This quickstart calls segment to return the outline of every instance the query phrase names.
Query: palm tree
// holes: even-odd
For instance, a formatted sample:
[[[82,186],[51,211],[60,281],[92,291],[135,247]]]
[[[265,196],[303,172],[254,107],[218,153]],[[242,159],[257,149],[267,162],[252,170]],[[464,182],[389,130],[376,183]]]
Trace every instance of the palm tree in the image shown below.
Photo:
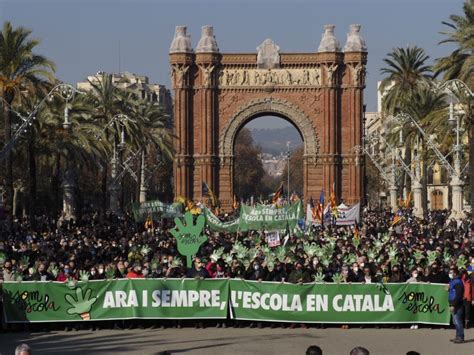
[[[109,147],[113,147],[113,151],[115,152],[119,143],[119,139],[121,132],[121,126],[119,122],[115,121],[110,127],[106,128],[114,116],[124,112],[126,100],[124,96],[124,92],[114,85],[111,74],[103,73],[96,76],[95,80],[89,82],[92,88],[88,93],[92,108],[91,115],[104,129],[100,138],[109,143]],[[108,160],[106,156],[104,159],[101,159],[102,171],[101,185],[102,195],[102,212],[105,213],[107,206],[107,188]],[[110,156],[110,150],[107,156]]]
[[[11,106],[21,90],[27,90],[31,92],[44,80],[52,81],[55,68],[55,64],[43,56],[34,53],[33,51],[39,43],[38,41],[30,38],[31,30],[21,27],[13,28],[10,22],[5,22],[0,37],[0,98],[2,99],[5,143],[6,145],[11,139],[11,133],[12,115]],[[7,196],[6,204],[11,215],[11,210],[13,203],[13,163],[11,151],[8,151],[5,161],[5,181]]]
[[[383,94],[382,108],[384,115],[396,114],[401,111],[405,112],[409,110],[420,90],[428,85],[432,77],[432,68],[427,63],[429,57],[422,48],[415,46],[409,46],[405,48],[395,48],[392,52],[388,53],[384,61],[387,66],[381,69],[381,73],[385,76],[380,85],[380,90]],[[417,133],[410,127],[406,125],[395,128],[393,133],[399,134],[400,129],[403,133],[403,140],[405,147],[405,163],[409,166],[411,163],[411,155],[413,142]],[[405,186],[410,188],[409,177],[402,171],[399,195]],[[398,136],[392,139],[398,140]]]
[[[140,149],[145,156],[139,163],[139,180],[141,183],[141,175],[143,170],[141,164],[150,160],[145,158],[148,155],[153,155],[155,159],[152,160],[154,164],[162,163],[162,165],[172,160],[174,155],[173,146],[173,135],[171,129],[168,128],[168,116],[160,105],[152,102],[145,102],[136,98],[132,103],[130,115],[140,125],[141,135],[138,135],[139,141],[135,142],[135,149]],[[139,197],[141,186],[138,186],[137,193]],[[154,160],[159,156],[159,161]]]
[[[424,53],[423,49],[416,46],[409,46],[405,48],[395,48],[392,52],[388,53],[384,61],[388,65],[380,70],[385,77],[380,84],[380,91],[384,93],[383,102],[383,111],[387,114],[392,114],[409,106],[412,101],[413,95],[418,91],[420,87],[432,78],[432,68],[426,63],[430,57]]]
[[[450,55],[438,59],[435,68],[437,74],[443,73],[443,80],[458,79],[464,81],[473,92],[474,90],[474,22],[474,0],[466,0],[463,6],[464,15],[453,15],[449,16],[450,22],[443,21],[442,23],[450,29],[450,32],[440,32],[447,37],[439,43],[455,44],[456,48]],[[474,185],[474,113],[473,98],[466,95],[460,95],[460,103],[462,104],[464,113],[462,119],[469,134],[469,186],[471,190],[470,206],[474,206],[474,192],[472,188]]]

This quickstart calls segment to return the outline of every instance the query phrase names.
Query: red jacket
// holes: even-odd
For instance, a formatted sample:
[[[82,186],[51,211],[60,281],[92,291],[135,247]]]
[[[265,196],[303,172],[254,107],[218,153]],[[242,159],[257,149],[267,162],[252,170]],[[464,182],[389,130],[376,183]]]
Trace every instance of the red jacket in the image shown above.
[[[140,273],[141,274],[136,273],[136,272],[132,270],[128,272],[126,277],[130,279],[140,278],[144,278],[144,275]]]
[[[466,301],[472,302],[473,298],[472,299],[473,293],[472,289],[474,285],[471,284],[471,279],[469,275],[463,274],[461,278],[462,282],[463,282],[464,290],[463,300],[468,300]]]

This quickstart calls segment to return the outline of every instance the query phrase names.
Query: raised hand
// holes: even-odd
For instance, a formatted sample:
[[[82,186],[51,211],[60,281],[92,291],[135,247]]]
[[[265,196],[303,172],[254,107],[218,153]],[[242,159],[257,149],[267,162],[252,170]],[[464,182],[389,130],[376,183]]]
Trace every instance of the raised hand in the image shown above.
[[[194,225],[193,216],[190,212],[187,212],[184,217],[185,223],[184,225],[180,218],[175,218],[176,227],[169,232],[177,239],[177,247],[180,254],[186,256],[187,267],[191,267],[192,260],[192,256],[196,254],[202,244],[207,240],[207,236],[203,232],[202,234],[205,222],[205,217],[202,215],[198,216]]]
[[[98,297],[91,297],[92,291],[90,288],[86,290],[84,294],[82,288],[78,287],[76,290],[76,298],[69,294],[66,294],[65,297],[66,301],[73,307],[67,309],[67,313],[72,315],[77,314],[84,320],[90,320],[90,311],[93,305],[96,301]]]

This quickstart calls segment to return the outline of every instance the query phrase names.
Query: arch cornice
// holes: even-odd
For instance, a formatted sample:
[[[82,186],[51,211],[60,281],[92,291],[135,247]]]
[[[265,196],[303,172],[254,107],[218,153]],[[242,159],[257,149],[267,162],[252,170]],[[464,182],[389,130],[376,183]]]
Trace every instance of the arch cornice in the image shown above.
[[[319,140],[316,131],[309,118],[295,105],[287,100],[271,98],[265,98],[263,99],[253,100],[238,108],[226,125],[223,130],[219,140],[219,154],[221,158],[233,156],[233,149],[234,141],[239,130],[246,121],[255,116],[263,114],[276,114],[285,117],[297,127],[303,137],[304,145],[304,153],[305,157],[309,157],[316,158],[319,151]]]

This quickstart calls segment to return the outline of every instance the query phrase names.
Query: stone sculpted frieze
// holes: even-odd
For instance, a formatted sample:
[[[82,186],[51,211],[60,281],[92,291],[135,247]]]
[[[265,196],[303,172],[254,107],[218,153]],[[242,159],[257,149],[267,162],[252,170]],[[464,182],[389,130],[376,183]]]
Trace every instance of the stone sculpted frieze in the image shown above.
[[[321,68],[295,69],[231,69],[225,68],[219,72],[219,87],[266,86],[319,86],[322,84],[321,79]]]

